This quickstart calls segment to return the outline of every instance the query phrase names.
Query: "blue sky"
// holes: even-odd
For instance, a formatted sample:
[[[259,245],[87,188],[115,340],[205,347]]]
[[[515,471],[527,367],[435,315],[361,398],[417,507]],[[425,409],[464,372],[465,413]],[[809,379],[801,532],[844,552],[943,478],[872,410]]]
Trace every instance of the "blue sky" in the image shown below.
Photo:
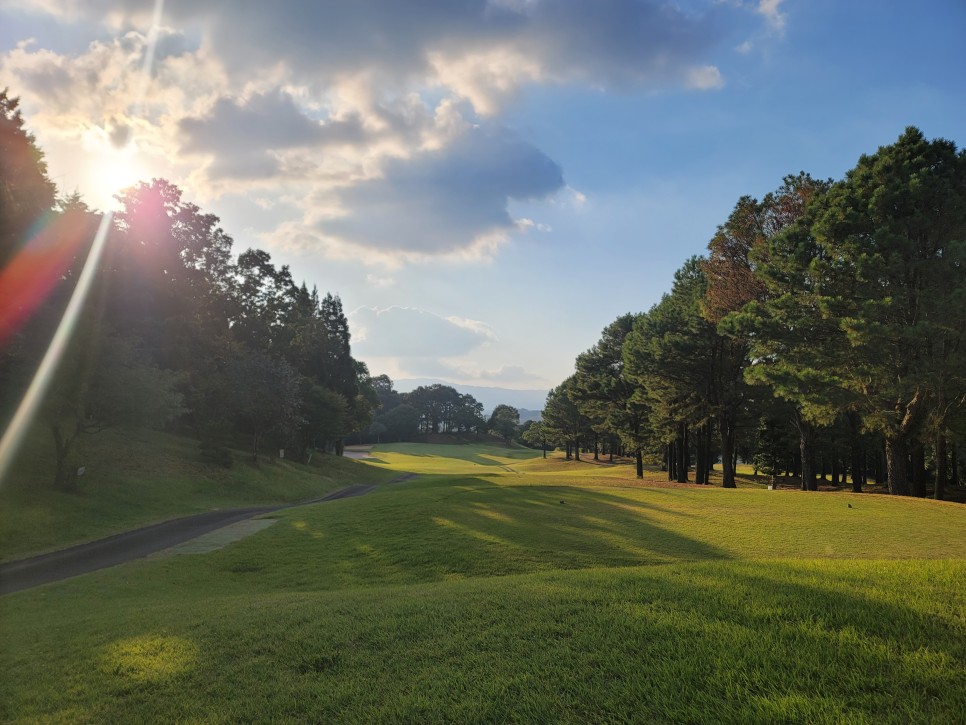
[[[304,2],[293,0],[171,0],[158,6],[145,0],[0,0],[0,84],[21,97],[29,126],[46,152],[52,177],[65,193],[77,188],[94,207],[105,208],[118,187],[160,175],[181,186],[187,199],[220,216],[238,251],[262,247],[301,280],[341,295],[353,328],[353,351],[377,374],[488,386],[547,389],[571,373],[575,356],[595,343],[603,327],[622,313],[647,310],[668,289],[674,272],[689,256],[700,253],[741,195],[772,191],[789,172],[839,178],[864,154],[895,140],[908,124],[928,135],[966,143],[966,5],[960,0],[691,0],[520,0]],[[161,16],[151,79],[142,74],[156,8]]]

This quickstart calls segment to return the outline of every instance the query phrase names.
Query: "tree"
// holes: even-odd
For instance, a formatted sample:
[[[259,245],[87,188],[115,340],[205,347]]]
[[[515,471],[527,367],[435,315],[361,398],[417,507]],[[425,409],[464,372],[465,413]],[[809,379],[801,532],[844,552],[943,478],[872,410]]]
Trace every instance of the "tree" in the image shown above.
[[[387,412],[398,405],[402,402],[402,396],[394,388],[394,383],[388,375],[382,374],[377,376],[372,377],[370,381],[371,387],[375,391],[378,402],[378,410],[381,412]]]
[[[217,216],[202,213],[197,206],[185,201],[178,187],[162,179],[154,179],[150,184],[142,183],[125,191],[117,197],[123,207],[114,217],[116,229],[112,234],[102,262],[102,273],[108,286],[106,313],[111,324],[122,334],[139,337],[146,355],[163,367],[188,369],[206,346],[228,335],[229,322],[238,323],[237,316],[231,317],[232,300],[229,295],[233,283],[230,259],[232,240],[218,225]]]
[[[882,147],[873,155],[863,156],[842,182],[833,185],[811,228],[821,252],[819,300],[826,317],[837,320],[844,342],[836,359],[827,361],[840,371],[840,383],[855,399],[866,429],[884,436],[888,480],[891,493],[924,495],[924,482],[908,476],[907,459],[912,448],[928,434],[941,432],[953,406],[961,406],[966,383],[966,206],[966,153],[947,140],[927,141],[920,131],[910,126],[893,145]]]
[[[379,419],[386,427],[388,435],[397,440],[409,440],[418,434],[420,423],[420,412],[414,407],[406,403],[402,403],[389,411]]]
[[[709,422],[716,415],[720,432],[725,487],[735,487],[732,464],[738,418],[744,394],[744,389],[735,389],[731,382],[738,352],[730,341],[716,333],[715,326],[702,315],[702,305],[707,287],[699,258],[691,258],[675,275],[672,291],[648,312],[637,319],[624,344],[624,360],[628,374],[643,387],[647,399],[651,430],[672,448],[668,452],[669,474],[674,471],[678,482],[687,482],[689,459],[688,443],[693,431],[698,431],[700,481],[706,482],[706,473],[710,469]]]
[[[52,209],[55,199],[55,185],[47,178],[47,168],[43,153],[38,148],[34,137],[25,129],[22,115],[19,109],[19,98],[10,96],[7,88],[0,92],[0,269],[3,269],[27,240],[27,233],[37,220]]]
[[[483,405],[470,394],[461,394],[457,403],[456,408],[452,415],[452,424],[459,433],[475,432],[482,435],[487,429],[487,421],[483,414]]]
[[[638,478],[643,478],[643,459],[644,431],[649,407],[637,381],[626,371],[623,350],[625,342],[633,329],[638,315],[626,314],[619,317],[603,330],[600,340],[589,350],[577,357],[574,393],[588,418],[600,420],[599,431],[617,434],[635,453]]]
[[[565,444],[567,461],[571,459],[571,452],[579,462],[581,442],[588,429],[589,421],[581,412],[573,396],[574,377],[572,376],[556,387],[550,390],[547,397],[543,412],[543,422],[552,437],[556,437]]]
[[[77,467],[73,453],[78,436],[83,433],[95,433],[111,426],[148,427],[160,428],[184,412],[182,395],[176,391],[177,375],[169,371],[164,371],[143,360],[131,339],[101,334],[99,325],[88,316],[82,323],[85,334],[76,335],[47,394],[41,415],[50,431],[54,445],[55,461],[54,487],[69,491],[75,484]]]
[[[545,459],[548,447],[553,445],[556,439],[556,433],[552,430],[542,421],[531,421],[530,424],[522,434],[524,441],[532,445],[540,446],[543,453]]]
[[[424,432],[435,434],[449,429],[453,412],[460,404],[460,394],[452,387],[440,384],[433,384],[428,386],[420,386],[404,395],[404,401],[419,411],[421,418],[421,425]]]
[[[808,239],[798,231],[808,227],[807,210],[828,190],[829,182],[817,181],[804,172],[785,177],[782,186],[759,202],[749,197],[742,197],[729,218],[709,244],[710,257],[704,265],[709,281],[704,312],[725,341],[726,371],[716,387],[723,393],[723,399],[739,397],[750,400],[754,395],[746,383],[770,386],[774,395],[799,404],[792,418],[800,434],[803,489],[817,490],[814,463],[815,426],[829,424],[824,408],[816,406],[821,398],[812,381],[807,383],[792,371],[805,369],[789,353],[792,347],[803,356],[818,353],[820,340],[824,340],[815,327],[818,317],[811,313],[796,316],[793,325],[790,316],[804,311],[800,273],[789,275],[788,270],[808,260]],[[778,353],[771,344],[781,338],[789,345]],[[762,320],[771,320],[771,330],[766,330]]]
[[[310,448],[328,450],[331,444],[336,445],[336,452],[341,454],[336,443],[342,440],[351,426],[349,404],[342,395],[332,390],[310,382],[302,406],[301,412],[304,422],[301,428],[301,444],[303,456]]]
[[[504,404],[499,404],[495,408],[490,417],[487,424],[489,430],[503,438],[507,447],[509,447],[518,430],[520,420],[519,411],[514,407]]]
[[[240,421],[251,437],[251,448],[252,462],[257,463],[260,446],[266,436],[273,434],[282,439],[292,436],[305,421],[301,414],[303,384],[297,372],[285,361],[271,357],[268,353],[258,350],[243,353],[230,362],[229,375],[233,387],[235,412]]]
[[[234,308],[231,322],[233,337],[251,348],[282,354],[295,331],[303,331],[304,319],[292,320],[293,306],[296,289],[287,266],[276,268],[269,254],[261,250],[250,249],[239,255],[236,266],[236,278],[233,285]],[[304,354],[308,355],[317,354],[305,364],[314,365],[310,375],[326,386],[328,382],[328,346],[319,344],[326,336],[321,324],[318,329],[312,329],[309,343],[315,346]],[[318,312],[314,305],[305,313],[313,319]]]

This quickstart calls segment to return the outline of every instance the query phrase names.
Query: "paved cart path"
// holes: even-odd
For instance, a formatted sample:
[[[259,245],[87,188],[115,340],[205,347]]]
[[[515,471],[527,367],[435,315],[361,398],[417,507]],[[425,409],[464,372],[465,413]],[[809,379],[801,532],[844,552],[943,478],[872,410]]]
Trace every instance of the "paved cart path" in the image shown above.
[[[130,561],[170,548],[218,529],[261,515],[296,506],[364,495],[375,489],[376,485],[357,484],[333,492],[325,496],[293,504],[254,507],[212,511],[170,520],[56,551],[0,565],[0,595],[12,593]],[[389,483],[399,483],[412,478],[413,474],[406,474]]]

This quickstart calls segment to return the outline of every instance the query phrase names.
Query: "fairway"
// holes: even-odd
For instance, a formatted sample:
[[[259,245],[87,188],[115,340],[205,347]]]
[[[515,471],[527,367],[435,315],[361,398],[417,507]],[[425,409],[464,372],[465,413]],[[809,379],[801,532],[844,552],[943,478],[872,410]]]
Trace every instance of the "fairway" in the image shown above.
[[[569,462],[521,448],[400,444],[377,446],[357,468],[388,471],[381,479],[418,474],[403,484],[383,484],[369,496],[295,508],[274,514],[277,524],[217,551],[133,563],[0,599],[3,640],[0,716],[10,722],[243,721],[408,722],[961,722],[966,703],[966,511],[961,505],[886,496],[659,485],[638,484],[631,467]]]

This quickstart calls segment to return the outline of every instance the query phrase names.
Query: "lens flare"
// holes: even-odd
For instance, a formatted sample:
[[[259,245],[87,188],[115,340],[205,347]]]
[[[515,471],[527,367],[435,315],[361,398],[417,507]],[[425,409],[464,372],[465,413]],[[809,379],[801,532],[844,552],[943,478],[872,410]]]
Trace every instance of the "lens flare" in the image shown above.
[[[70,230],[55,222],[50,224],[47,233],[42,229],[0,275],[0,345],[42,301],[61,275],[82,245],[81,233],[73,236]],[[0,439],[0,485],[5,479],[5,475],[49,388],[87,298],[112,224],[113,214],[109,212],[102,216],[82,270],[64,314],[24,397]],[[150,80],[163,13],[164,0],[155,0],[141,77],[141,87],[134,111],[135,118],[143,114],[143,106]],[[87,225],[77,225],[82,231]]]
[[[101,253],[106,242],[112,221],[112,215],[108,213],[102,217],[85,264],[64,314],[40,365],[21,403],[0,440],[0,482],[2,482],[16,452],[49,388],[61,357],[68,344],[94,278]]]
[[[71,214],[56,216],[48,214],[36,226],[40,227],[27,244],[8,264],[0,273],[0,349],[5,345],[13,334],[31,316],[57,285],[63,281],[74,261],[89,241],[86,225],[79,223],[75,216]]]

